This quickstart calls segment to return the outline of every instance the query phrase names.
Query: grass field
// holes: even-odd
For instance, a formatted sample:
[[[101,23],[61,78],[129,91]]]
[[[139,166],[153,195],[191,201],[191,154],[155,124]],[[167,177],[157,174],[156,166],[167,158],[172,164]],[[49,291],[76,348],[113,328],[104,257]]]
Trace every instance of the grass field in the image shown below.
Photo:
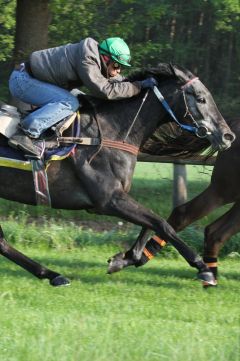
[[[62,252],[55,250],[46,251],[28,248],[23,250],[36,259],[69,277],[73,283],[70,287],[54,288],[48,285],[47,281],[39,281],[5,260],[1,260],[0,266],[1,276],[0,315],[1,333],[0,338],[1,360],[8,361],[104,361],[108,360],[115,361],[157,361],[161,360],[178,361],[238,361],[240,353],[239,284],[239,263],[235,260],[222,261],[220,286],[216,289],[203,290],[200,283],[195,280],[195,270],[191,269],[181,260],[156,259],[141,269],[129,269],[114,275],[106,275],[106,259],[118,250],[115,246],[85,246],[87,247]]]
[[[47,281],[40,281],[7,260],[1,257],[0,262],[1,283],[0,290],[0,361],[149,361],[240,361],[239,272],[239,239],[238,235],[225,247],[226,251],[220,263],[220,279],[218,288],[205,290],[195,278],[196,273],[170,246],[163,254],[141,268],[131,268],[110,276],[106,274],[107,258],[122,249],[129,243],[133,242],[140,228],[106,217],[96,217],[83,212],[68,212],[18,205],[12,202],[1,201],[2,225],[8,241],[39,262],[69,278],[72,283],[70,287],[52,288]],[[171,208],[172,172],[171,166],[147,164],[138,164],[131,193],[143,203],[167,218]],[[181,237],[201,252],[204,226],[225,210],[220,210],[185,230]],[[195,195],[206,186],[210,178],[208,169],[203,175],[201,167],[192,167],[189,172],[189,197]],[[236,258],[226,257],[232,251],[236,252]],[[79,220],[87,222],[84,227]],[[95,223],[87,223],[91,218]]]

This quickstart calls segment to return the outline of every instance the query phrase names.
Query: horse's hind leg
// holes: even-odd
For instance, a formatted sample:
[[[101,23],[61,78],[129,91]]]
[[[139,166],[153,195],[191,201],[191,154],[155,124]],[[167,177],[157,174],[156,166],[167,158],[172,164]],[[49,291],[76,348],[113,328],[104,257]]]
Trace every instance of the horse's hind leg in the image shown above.
[[[69,284],[69,281],[58,273],[54,272],[29,258],[8,244],[4,237],[4,234],[0,225],[0,254],[7,258],[40,279],[49,279],[50,284],[54,286],[66,285]]]
[[[233,205],[231,209],[211,224],[207,226],[205,230],[204,249],[204,253],[203,257],[205,262],[213,273],[217,281],[218,264],[217,264],[219,252],[227,240],[235,234],[240,231],[240,202],[238,202]]]

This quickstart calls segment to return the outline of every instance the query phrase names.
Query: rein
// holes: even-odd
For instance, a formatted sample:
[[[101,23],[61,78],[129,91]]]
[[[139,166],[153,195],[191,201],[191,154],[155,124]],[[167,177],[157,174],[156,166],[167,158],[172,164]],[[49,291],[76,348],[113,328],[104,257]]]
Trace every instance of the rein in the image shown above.
[[[129,135],[132,129],[139,114],[146,100],[149,93],[149,88],[143,98],[139,108],[131,124],[123,141],[124,142],[125,142]]]
[[[186,83],[181,88],[183,92],[183,97],[186,109],[186,111],[184,117],[185,118],[188,114],[196,126],[192,126],[184,124],[181,123],[177,118],[162,94],[159,89],[155,86],[154,86],[153,90],[156,96],[163,106],[173,119],[180,127],[182,129],[190,132],[195,134],[196,136],[200,138],[204,138],[208,135],[211,134],[207,128],[203,125],[198,125],[194,118],[189,110],[186,99],[185,90],[185,88],[189,86],[194,81],[200,79],[197,77],[195,77],[191,79]]]
[[[156,86],[154,86],[153,90],[155,94],[158,99],[162,104],[165,109],[171,116],[178,125],[183,129],[196,134],[197,128],[192,126],[186,125],[179,122],[174,113],[163,96],[162,94]]]

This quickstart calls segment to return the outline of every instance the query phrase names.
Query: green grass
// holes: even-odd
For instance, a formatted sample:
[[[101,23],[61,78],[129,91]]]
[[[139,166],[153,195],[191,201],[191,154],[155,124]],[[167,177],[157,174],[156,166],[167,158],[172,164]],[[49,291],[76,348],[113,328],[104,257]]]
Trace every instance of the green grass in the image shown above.
[[[72,286],[63,288],[53,288],[46,281],[40,281],[1,256],[0,261],[1,284],[0,289],[0,360],[7,361],[153,361],[239,361],[240,350],[239,285],[239,252],[234,258],[226,257],[220,262],[220,282],[217,288],[204,290],[199,282],[195,280],[196,273],[171,247],[165,248],[163,255],[158,257],[140,269],[130,268],[112,276],[106,275],[106,259],[129,245],[136,238],[139,228],[113,218],[90,215],[85,212],[69,212],[22,205],[2,200],[1,207],[2,224],[7,240],[19,249],[44,265],[70,278]],[[166,218],[171,210],[172,176],[172,165],[148,164],[138,164],[131,193],[134,197]],[[203,226],[213,218],[207,218],[185,230],[182,238],[201,252],[202,248]],[[200,173],[199,167],[191,167],[188,173],[190,198],[205,187],[210,179],[209,175]],[[79,219],[106,222],[106,229],[103,223],[102,230],[85,229],[77,224]],[[235,240],[228,242],[226,254],[239,250],[238,235]],[[222,210],[209,217],[216,217]]]
[[[181,259],[177,260],[156,259],[141,269],[130,268],[112,276],[106,275],[106,259],[120,249],[115,246],[97,245],[90,245],[77,249],[61,252],[57,250],[22,249],[27,253],[47,266],[69,277],[73,283],[70,287],[56,288],[49,286],[47,281],[39,281],[5,259],[0,258],[1,283],[0,306],[0,316],[1,332],[0,339],[1,361],[104,361],[108,360],[115,361],[157,361],[161,360],[178,361],[238,361],[240,353],[239,332],[239,263],[235,260],[224,260],[221,264],[221,273],[220,286],[215,289],[204,290],[199,282],[195,280],[195,270],[191,268]]]

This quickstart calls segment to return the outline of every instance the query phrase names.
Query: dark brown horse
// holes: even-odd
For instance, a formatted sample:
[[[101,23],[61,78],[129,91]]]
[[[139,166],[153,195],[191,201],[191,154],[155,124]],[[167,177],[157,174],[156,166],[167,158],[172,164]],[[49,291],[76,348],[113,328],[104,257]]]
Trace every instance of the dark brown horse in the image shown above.
[[[217,279],[217,259],[220,251],[227,240],[235,234],[240,231],[240,193],[239,189],[240,179],[240,118],[235,118],[228,121],[229,125],[236,135],[236,139],[230,149],[218,154],[209,185],[203,192],[189,202],[178,207],[173,210],[168,220],[169,222],[177,232],[188,226],[188,225],[212,212],[213,210],[226,204],[234,203],[230,209],[219,218],[205,228],[204,237],[204,244],[203,257],[206,263],[207,263]]]
[[[219,152],[213,170],[209,186],[197,196],[188,202],[173,209],[173,210],[167,221],[174,229],[177,233],[182,230],[195,221],[207,215],[215,209],[224,205],[233,203],[230,209],[219,218],[205,228],[204,237],[204,243],[203,258],[213,273],[217,283],[217,263],[219,252],[227,240],[240,231],[240,192],[239,188],[240,180],[240,118],[228,118],[227,123],[235,134],[236,138],[230,149],[223,152]],[[140,260],[136,263],[129,261],[129,265],[135,264],[137,266],[141,266],[148,262],[148,261],[159,252],[166,243],[157,236],[153,236],[147,242]],[[125,254],[131,259],[134,247]]]
[[[186,245],[176,234],[172,227],[162,218],[154,214],[133,199],[127,194],[130,188],[132,176],[137,159],[137,150],[143,147],[159,126],[168,127],[171,134],[166,135],[164,144],[168,144],[172,138],[177,139],[180,133],[178,125],[172,127],[172,121],[152,90],[130,99],[118,101],[99,101],[95,109],[86,107],[81,109],[81,136],[96,139],[101,139],[101,146],[77,146],[75,153],[65,160],[53,162],[48,169],[49,186],[52,205],[54,208],[71,209],[86,209],[96,213],[119,217],[144,228],[152,230],[174,246],[187,261],[190,265],[198,269],[200,279],[206,280],[211,283],[214,281],[212,274],[201,258]],[[135,75],[132,79],[142,79],[150,75],[155,76],[159,84],[159,88],[174,111],[178,119],[195,126],[197,130],[206,134],[205,147],[208,140],[215,149],[225,149],[229,147],[234,139],[234,135],[220,114],[209,92],[199,80],[190,72],[179,67],[163,64],[157,69]],[[0,172],[0,197],[28,204],[36,204],[32,178],[30,174],[23,171],[1,167]],[[27,270],[40,279],[49,279],[52,285],[68,284],[68,280],[59,274],[48,269],[33,261],[10,246],[1,233],[0,242],[0,253]],[[187,135],[180,149],[193,151]],[[135,116],[142,103],[142,107],[137,117]]]

